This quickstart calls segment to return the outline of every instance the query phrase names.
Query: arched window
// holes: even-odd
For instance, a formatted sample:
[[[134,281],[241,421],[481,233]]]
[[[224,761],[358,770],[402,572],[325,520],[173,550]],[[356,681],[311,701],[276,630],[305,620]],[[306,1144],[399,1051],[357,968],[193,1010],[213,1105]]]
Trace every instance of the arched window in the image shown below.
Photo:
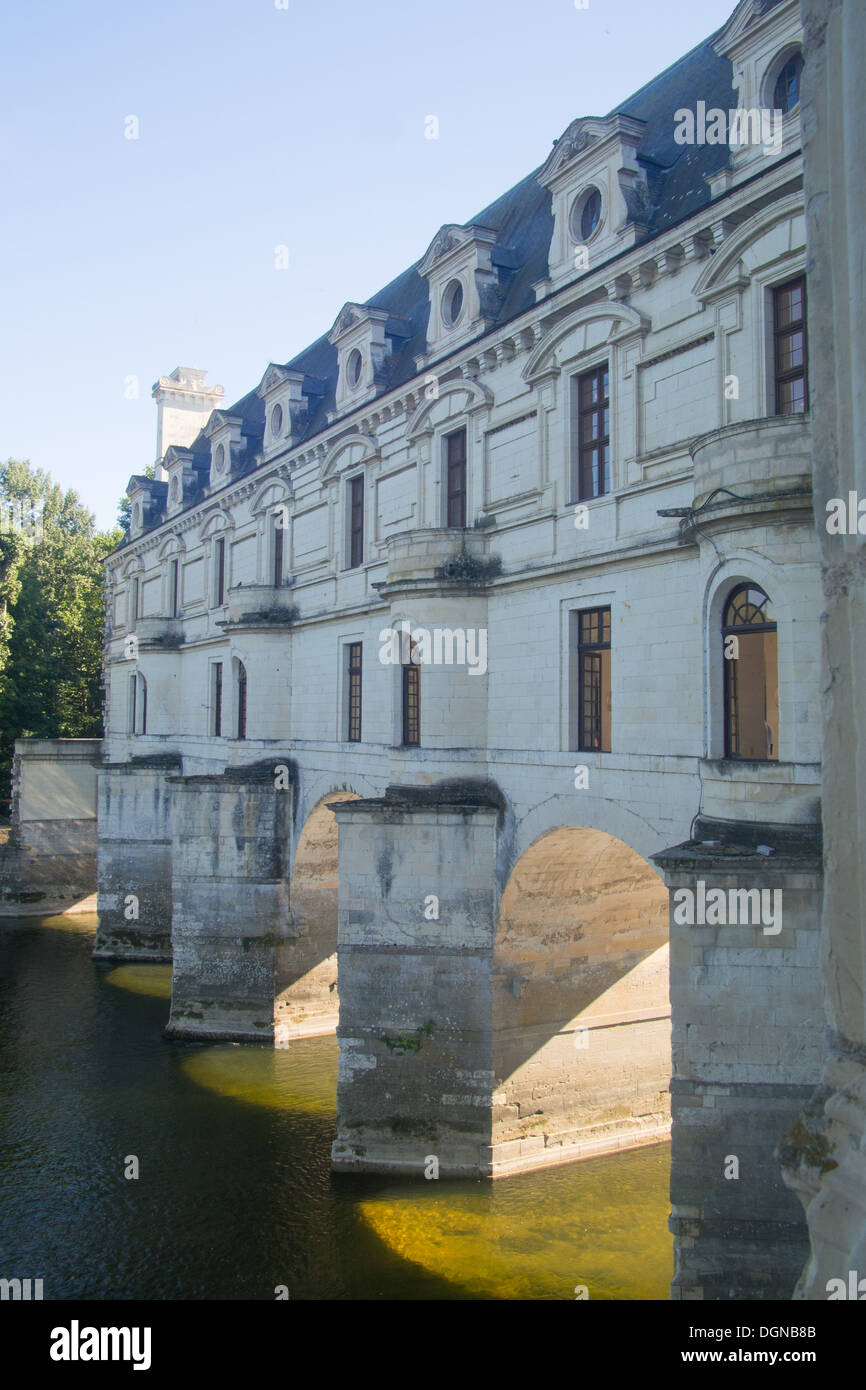
[[[778,730],[779,720],[778,697],[777,630],[772,602],[761,588],[753,584],[741,584],[731,591],[723,610],[722,629],[725,682],[725,755],[730,758],[778,761]]]
[[[402,665],[402,742],[404,746],[420,746],[420,652],[416,643],[412,641],[408,661]]]
[[[237,737],[240,741],[246,738],[247,698],[247,675],[244,663],[238,660],[237,665]]]

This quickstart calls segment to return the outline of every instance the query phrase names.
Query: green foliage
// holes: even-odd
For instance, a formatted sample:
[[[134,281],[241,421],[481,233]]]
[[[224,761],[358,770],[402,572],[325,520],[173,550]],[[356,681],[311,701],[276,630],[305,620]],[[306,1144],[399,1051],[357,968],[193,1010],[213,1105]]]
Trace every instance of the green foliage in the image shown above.
[[[64,492],[47,473],[24,462],[10,460],[0,466],[0,500],[43,498],[43,534],[36,538],[15,532],[0,533],[0,796],[7,796],[14,741],[17,737],[99,737],[101,733],[101,677],[103,630],[102,560],[121,540],[122,532],[96,533],[94,519],[73,490]]]

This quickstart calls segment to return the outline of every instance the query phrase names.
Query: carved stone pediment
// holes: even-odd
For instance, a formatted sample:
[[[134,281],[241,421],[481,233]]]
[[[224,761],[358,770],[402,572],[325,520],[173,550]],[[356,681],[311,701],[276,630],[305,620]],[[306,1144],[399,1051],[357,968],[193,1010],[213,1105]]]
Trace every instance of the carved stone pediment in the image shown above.
[[[496,240],[496,233],[490,229],[477,224],[468,224],[464,226],[457,224],[444,224],[435,235],[418,266],[419,275],[428,277],[439,262],[456,250],[470,244],[492,246]]]
[[[347,302],[340,311],[328,335],[328,339],[333,345],[337,345],[345,336],[360,325],[365,323],[376,324],[384,324],[389,316],[389,311],[373,306]]]

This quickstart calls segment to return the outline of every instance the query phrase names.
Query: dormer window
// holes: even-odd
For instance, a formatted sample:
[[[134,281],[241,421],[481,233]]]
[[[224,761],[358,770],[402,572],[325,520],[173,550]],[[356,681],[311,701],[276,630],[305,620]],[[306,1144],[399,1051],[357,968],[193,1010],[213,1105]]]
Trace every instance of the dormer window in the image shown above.
[[[180,482],[179,478],[176,474],[171,480],[170,489],[170,496],[173,502],[175,502],[179,499],[180,491]]]
[[[335,403],[336,413],[355,408],[374,396],[388,385],[391,359],[394,348],[394,339],[405,340],[410,334],[409,324],[384,309],[371,305],[347,303],[340,312],[328,336],[330,343],[337,349],[338,373]]]
[[[321,395],[320,384],[299,371],[279,364],[270,363],[257,389],[257,394],[262,399],[265,424],[262,446],[265,459],[282,452],[296,444],[306,428],[309,418],[310,406],[309,397]]]
[[[593,267],[636,243],[646,233],[651,199],[645,169],[638,156],[645,126],[644,121],[618,113],[604,118],[575,119],[559,139],[537,177],[542,186],[550,189],[554,224],[548,256],[548,280],[538,285],[535,292],[541,296],[588,269],[584,248],[591,241]]]
[[[452,279],[446,286],[442,296],[442,319],[447,328],[455,327],[459,322],[462,315],[464,303],[464,292],[462,282],[458,279]]]
[[[216,448],[214,456],[214,472],[219,475],[224,471],[225,463],[225,446],[221,442]]]
[[[592,186],[577,197],[573,203],[570,218],[570,230],[572,238],[577,244],[589,242],[600,226],[602,211],[602,195],[596,187]]]
[[[416,366],[420,371],[430,362],[486,331],[496,321],[508,275],[518,267],[513,249],[499,244],[495,229],[475,224],[446,224],[439,230],[418,265],[418,272],[429,284],[430,312],[427,329],[426,354],[415,358]]]

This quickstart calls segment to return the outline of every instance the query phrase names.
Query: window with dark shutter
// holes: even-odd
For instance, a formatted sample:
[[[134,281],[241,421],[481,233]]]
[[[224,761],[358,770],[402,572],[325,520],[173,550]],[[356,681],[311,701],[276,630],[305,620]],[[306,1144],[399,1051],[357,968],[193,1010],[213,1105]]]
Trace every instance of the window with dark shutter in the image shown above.
[[[466,527],[466,430],[462,429],[446,437],[447,527]]]
[[[364,552],[364,481],[363,474],[350,479],[350,567],[357,567],[363,564]]]

